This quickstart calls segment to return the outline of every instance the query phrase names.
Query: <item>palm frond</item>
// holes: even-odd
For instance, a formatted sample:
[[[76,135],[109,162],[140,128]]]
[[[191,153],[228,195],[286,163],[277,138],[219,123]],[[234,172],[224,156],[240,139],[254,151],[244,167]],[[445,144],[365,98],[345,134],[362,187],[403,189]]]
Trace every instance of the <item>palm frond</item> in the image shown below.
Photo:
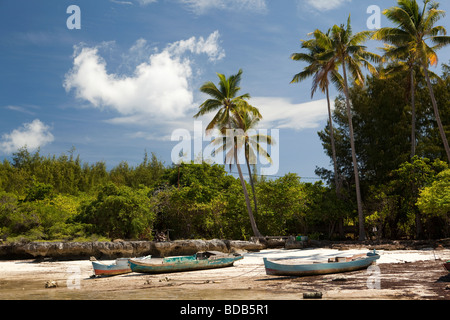
[[[200,91],[204,93],[209,95],[219,101],[223,100],[225,97],[222,92],[218,89],[214,83],[210,82],[207,82],[200,87]]]
[[[406,8],[406,10],[402,8],[398,7],[392,7],[392,8],[384,10],[383,12],[386,17],[390,20],[398,25],[401,29],[406,31],[410,33],[411,34],[416,34],[417,32],[416,24],[414,22],[412,18],[412,14],[414,17],[414,12],[413,11],[410,15],[409,10],[411,13],[411,8]]]
[[[194,118],[197,118],[204,115],[214,111],[221,107],[222,106],[222,102],[214,99],[209,99],[205,101],[199,108],[200,109],[196,115],[194,115]]]
[[[359,32],[352,36],[349,42],[349,45],[358,45],[365,42],[371,38],[374,34],[374,31],[361,31],[363,32]]]
[[[436,36],[431,39],[431,41],[437,46],[434,48],[439,49],[450,44],[450,36]]]

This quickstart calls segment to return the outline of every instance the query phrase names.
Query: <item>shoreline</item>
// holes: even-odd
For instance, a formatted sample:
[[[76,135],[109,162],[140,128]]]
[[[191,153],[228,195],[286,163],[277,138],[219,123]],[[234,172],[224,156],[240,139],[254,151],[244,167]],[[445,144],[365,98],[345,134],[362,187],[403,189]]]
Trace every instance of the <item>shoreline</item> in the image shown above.
[[[339,255],[350,255],[367,252],[370,248],[350,249],[311,248],[287,250],[283,248],[262,250],[258,252],[242,251],[244,259],[236,262],[233,267],[220,269],[155,275],[133,273],[111,277],[90,277],[94,274],[90,260],[57,261],[47,260],[36,262],[37,259],[0,261],[0,299],[7,300],[154,300],[303,300],[303,293],[319,291],[323,293],[322,300],[450,300],[450,275],[443,267],[443,263],[450,259],[450,249],[435,250],[431,248],[418,250],[380,250],[381,258],[377,261],[378,273],[371,273],[365,270],[339,274],[305,277],[279,277],[266,275],[262,258],[296,257],[307,260],[316,259],[322,260]],[[368,282],[371,278],[379,281],[379,289],[368,289]],[[54,283],[54,287],[45,287]]]
[[[450,239],[428,240],[362,241],[335,241],[323,240],[295,241],[293,237],[265,237],[248,241],[236,240],[179,240],[163,242],[147,241],[132,241],[116,240],[109,242],[41,242],[15,243],[0,243],[0,261],[11,260],[43,259],[64,260],[81,260],[93,257],[97,259],[105,259],[128,258],[151,255],[155,257],[162,257],[182,255],[191,255],[201,251],[219,251],[229,253],[244,251],[254,252],[262,250],[283,248],[288,249],[319,248],[326,248],[344,250],[366,248],[370,250],[415,250],[427,248],[439,249],[450,248]]]

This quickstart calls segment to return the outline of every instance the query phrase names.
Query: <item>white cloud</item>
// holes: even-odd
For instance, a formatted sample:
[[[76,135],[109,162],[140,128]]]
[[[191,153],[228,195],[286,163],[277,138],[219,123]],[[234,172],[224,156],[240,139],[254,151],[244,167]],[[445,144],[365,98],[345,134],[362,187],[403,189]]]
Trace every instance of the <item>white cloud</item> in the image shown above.
[[[185,54],[206,54],[212,62],[223,58],[225,54],[219,43],[220,32],[216,31],[206,39],[193,37],[187,40],[179,41],[169,45],[162,51],[151,54],[146,61],[138,65],[131,76],[107,73],[106,63],[100,55],[98,47],[76,49],[72,70],[66,74],[64,85],[67,92],[74,90],[77,97],[90,102],[93,107],[113,110],[126,117],[113,119],[115,123],[135,123],[144,117],[149,118],[153,117],[158,121],[182,118],[194,108],[193,102],[193,92],[189,84],[193,73],[192,68],[192,62]],[[135,51],[146,46],[145,40],[139,39],[134,47]]]
[[[144,5],[150,4],[158,1],[156,0],[138,0],[139,4]]]
[[[34,112],[28,109],[30,108],[34,108],[35,109],[37,108],[33,106],[27,107],[13,105],[9,105],[3,108],[12,111],[14,111],[30,115],[35,115],[35,112]]]
[[[166,50],[177,56],[187,51],[197,54],[207,54],[210,61],[215,61],[223,59],[225,57],[225,53],[223,49],[219,46],[219,39],[220,35],[218,31],[214,31],[206,40],[202,36],[198,40],[194,37],[189,38],[191,39],[186,40],[182,40],[174,43],[168,46]]]
[[[111,0],[109,1],[117,4],[126,5],[133,5],[133,3],[129,1],[112,0]]]
[[[300,130],[307,129],[313,129],[319,127],[322,121],[326,121],[328,118],[328,108],[326,99],[318,100],[310,102],[298,104],[293,103],[286,98],[274,97],[254,97],[249,101],[252,105],[258,108],[263,116],[263,119],[260,124],[260,128],[272,129],[271,128]],[[331,108],[334,109],[334,102],[331,100]]]
[[[310,7],[312,7],[320,11],[327,11],[335,9],[343,5],[343,4],[351,2],[353,0],[306,0],[306,4]],[[301,0],[301,4],[305,1]]]
[[[267,11],[267,7],[266,0],[178,0],[182,3],[186,4],[190,8],[197,14],[203,14],[211,9],[234,10],[243,10],[255,12],[264,13]]]
[[[41,122],[39,119],[35,119],[32,123],[25,123],[21,128],[13,130],[10,134],[3,134],[0,141],[1,153],[10,153],[14,152],[23,147],[26,146],[28,150],[34,150],[45,145],[54,141],[54,137],[50,131],[50,127]]]
[[[266,0],[176,0],[185,5],[196,14],[203,14],[207,12],[212,9],[229,10],[235,11],[238,10],[255,12],[262,13],[267,13],[267,7]],[[145,6],[149,4],[158,2],[158,0],[136,0],[141,6]],[[118,3],[128,3],[128,1],[110,0],[110,1]]]

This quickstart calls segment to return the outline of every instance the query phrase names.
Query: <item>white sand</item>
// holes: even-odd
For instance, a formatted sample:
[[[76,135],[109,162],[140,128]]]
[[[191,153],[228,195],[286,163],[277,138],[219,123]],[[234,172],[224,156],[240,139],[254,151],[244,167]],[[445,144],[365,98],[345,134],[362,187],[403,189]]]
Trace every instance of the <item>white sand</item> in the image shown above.
[[[429,284],[435,287],[435,281],[447,273],[442,266],[443,261],[450,260],[450,250],[413,250],[379,251],[381,257],[376,264],[404,264],[404,262],[429,261],[436,262],[436,267],[431,276],[432,282],[416,283],[417,277],[424,278],[408,268],[408,264],[398,267],[403,271],[399,274],[382,274],[382,290],[361,290],[357,285],[365,287],[368,275],[366,271],[357,272],[352,275],[344,275],[350,279],[342,284],[331,281],[335,275],[322,276],[315,279],[285,280],[266,275],[262,257],[275,259],[290,258],[297,258],[303,261],[325,261],[333,257],[345,257],[369,252],[365,249],[357,250],[311,249],[287,250],[279,249],[243,253],[244,259],[237,261],[232,268],[199,271],[159,275],[129,274],[103,278],[90,278],[93,274],[92,264],[89,260],[77,261],[47,261],[36,263],[31,260],[15,261],[0,261],[0,299],[103,299],[107,297],[114,299],[226,299],[266,299],[270,300],[283,299],[299,299],[301,293],[316,289],[325,290],[324,299],[404,299],[412,294],[420,298],[435,297],[435,292],[429,288]],[[389,281],[403,277],[408,286],[401,288],[387,286]],[[68,290],[69,283],[77,277],[80,290]],[[48,289],[43,286],[49,281],[57,282],[58,288]],[[445,283],[437,285],[445,287]],[[251,288],[252,296],[248,295]]]

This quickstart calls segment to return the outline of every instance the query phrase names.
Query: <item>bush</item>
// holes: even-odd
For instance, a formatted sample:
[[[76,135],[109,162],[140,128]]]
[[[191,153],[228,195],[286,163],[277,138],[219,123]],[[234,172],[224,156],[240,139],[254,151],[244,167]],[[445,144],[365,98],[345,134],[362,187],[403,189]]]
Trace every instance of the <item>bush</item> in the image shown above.
[[[110,182],[102,188],[94,200],[88,201],[81,205],[80,214],[75,221],[91,225],[89,232],[101,235],[111,238],[134,239],[151,239],[152,235],[153,225],[155,221],[156,215],[153,208],[154,206],[149,196],[150,189],[145,187],[138,189],[134,189],[124,186],[119,187]]]

